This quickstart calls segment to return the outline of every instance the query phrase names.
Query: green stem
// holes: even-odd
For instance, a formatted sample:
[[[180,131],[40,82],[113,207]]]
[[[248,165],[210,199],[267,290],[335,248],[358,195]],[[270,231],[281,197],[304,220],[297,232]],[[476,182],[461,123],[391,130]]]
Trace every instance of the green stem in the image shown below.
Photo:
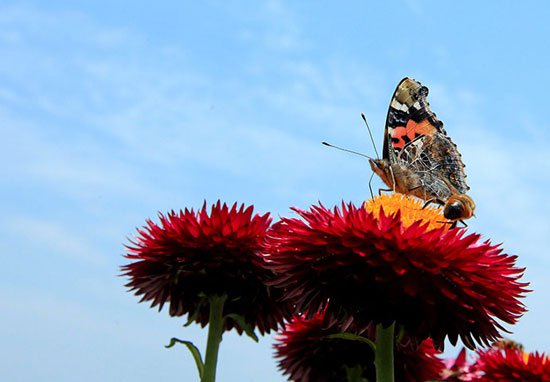
[[[204,366],[204,374],[202,375],[201,382],[215,382],[217,362],[218,358],[219,346],[222,340],[224,325],[223,308],[227,295],[221,296],[213,296],[209,297],[209,308],[210,310],[209,315],[208,334]]]
[[[376,378],[376,382],[394,382],[394,358],[393,354],[394,344],[394,334],[395,322],[387,328],[383,328],[382,324],[378,324],[376,328],[376,349],[375,356]]]

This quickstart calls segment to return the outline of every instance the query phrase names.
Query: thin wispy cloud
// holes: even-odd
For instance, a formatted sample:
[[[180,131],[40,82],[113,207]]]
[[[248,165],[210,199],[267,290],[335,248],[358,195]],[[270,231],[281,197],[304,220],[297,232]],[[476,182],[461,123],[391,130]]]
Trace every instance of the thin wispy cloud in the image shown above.
[[[436,86],[431,99],[435,99],[431,104],[436,104],[441,108],[435,110],[446,125],[448,131],[461,152],[465,163],[472,194],[478,205],[479,228],[492,233],[516,248],[522,248],[531,252],[537,252],[542,245],[543,232],[550,232],[550,225],[545,217],[544,209],[550,212],[550,208],[541,205],[539,201],[543,198],[550,171],[550,164],[544,142],[538,139],[539,131],[533,131],[527,121],[518,123],[510,122],[510,126],[495,124],[491,117],[501,111],[491,101],[472,89],[453,89]],[[524,231],[520,228],[529,226],[529,230]],[[539,252],[538,256],[546,256]],[[511,114],[514,119],[518,116]]]
[[[41,69],[41,90],[30,101],[38,112],[55,118],[52,128],[59,129],[64,139],[56,141],[41,138],[32,150],[48,157],[30,165],[33,175],[54,178],[60,189],[69,190],[77,183],[84,187],[106,190],[122,190],[120,183],[137,185],[146,182],[135,175],[142,168],[154,165],[167,171],[188,166],[198,165],[241,176],[248,174],[274,184],[273,190],[289,189],[285,185],[305,176],[313,178],[338,176],[337,169],[348,160],[334,153],[334,159],[323,166],[317,165],[327,158],[326,149],[320,146],[320,141],[335,136],[366,136],[358,115],[363,105],[372,106],[377,85],[363,85],[375,82],[367,71],[354,66],[289,59],[279,68],[271,67],[284,80],[275,85],[268,83],[271,72],[264,73],[257,82],[244,83],[214,75],[207,76],[183,58],[180,66],[171,64],[169,68],[153,67],[150,62],[141,63],[132,59],[132,54],[109,55],[102,52],[104,36],[98,44],[93,38],[72,33],[72,41],[86,40],[89,50],[85,57],[78,53],[69,56],[68,61],[78,63],[71,69],[79,78],[68,94],[57,94],[58,90],[48,78],[55,79],[67,58],[51,53],[45,58],[53,64]],[[128,33],[106,30],[80,15],[78,20],[85,25],[86,35],[107,36],[114,34],[114,44],[124,42],[120,53],[139,50],[162,59],[164,48],[147,46],[139,36],[133,41]],[[47,127],[37,120],[24,122],[38,134]],[[150,195],[154,185],[129,188],[129,195],[138,188]],[[197,173],[186,170],[185,175],[191,185]],[[266,10],[268,16],[274,12],[285,12],[279,5]],[[173,49],[169,53],[175,57],[184,57],[185,46],[179,53]],[[40,25],[40,12],[34,9],[33,22]],[[350,159],[350,168],[355,161],[358,168],[367,164]],[[69,33],[58,26],[55,35]],[[113,164],[101,163],[106,154]],[[114,149],[117,153],[119,164],[110,154]],[[46,27],[53,17],[45,14]],[[264,163],[263,171],[257,167],[254,163]],[[74,151],[80,151],[80,157],[74,158]],[[61,13],[58,25],[64,25]],[[18,18],[25,12],[15,12]],[[106,182],[115,182],[111,188]],[[36,150],[41,144],[44,150]]]
[[[45,257],[60,256],[73,261],[77,261],[87,263],[94,265],[105,264],[105,256],[101,255],[85,235],[81,232],[73,227],[72,229],[61,224],[53,221],[40,220],[32,217],[25,217],[21,216],[1,221],[2,230],[11,236],[11,243],[15,242],[24,243],[30,241],[34,252]]]

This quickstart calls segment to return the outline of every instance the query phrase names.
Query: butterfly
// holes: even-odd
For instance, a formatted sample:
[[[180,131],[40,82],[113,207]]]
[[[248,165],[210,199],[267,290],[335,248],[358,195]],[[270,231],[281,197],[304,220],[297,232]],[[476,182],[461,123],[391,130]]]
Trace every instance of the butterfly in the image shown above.
[[[390,189],[400,193],[413,195],[422,199],[428,203],[436,203],[442,205],[445,218],[453,222],[466,220],[474,215],[475,204],[472,198],[466,194],[470,189],[466,182],[463,162],[456,146],[448,136],[442,123],[430,109],[427,99],[429,90],[419,82],[411,78],[404,78],[398,85],[392,97],[387,116],[385,128],[382,159],[369,159],[370,165],[372,169]]]

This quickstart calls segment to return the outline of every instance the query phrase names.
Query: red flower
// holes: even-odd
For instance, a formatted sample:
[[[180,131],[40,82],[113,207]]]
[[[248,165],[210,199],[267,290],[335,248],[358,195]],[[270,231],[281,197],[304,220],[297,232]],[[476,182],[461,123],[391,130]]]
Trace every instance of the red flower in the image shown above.
[[[479,352],[479,357],[476,366],[484,374],[475,381],[487,382],[491,381],[508,382],[524,381],[533,382],[546,382],[550,381],[550,360],[544,353],[528,353],[516,348],[506,348],[503,350],[497,348],[493,348],[489,350]]]
[[[347,380],[344,367],[366,366],[370,367],[362,375],[372,381],[374,354],[368,345],[360,342],[341,339],[327,339],[326,336],[339,332],[333,327],[328,329],[323,326],[323,317],[319,315],[308,320],[302,317],[295,317],[291,323],[287,324],[282,334],[276,337],[279,342],[274,345],[276,352],[276,357],[280,358],[279,367],[292,381],[309,382],[343,382]]]
[[[475,366],[476,365],[469,364],[467,360],[466,350],[464,347],[460,352],[458,356],[454,359],[449,358],[444,361],[445,367],[441,374],[441,379],[444,381],[455,382],[459,382],[476,381],[479,375],[480,375]]]
[[[266,269],[262,252],[264,248],[266,232],[271,222],[269,214],[253,216],[253,206],[248,207],[233,205],[231,209],[218,201],[207,214],[206,202],[200,211],[187,210],[176,213],[172,211],[166,216],[160,214],[160,225],[148,220],[146,228],[138,229],[138,236],[128,248],[127,258],[136,261],[122,267],[123,274],[131,279],[127,285],[137,295],[143,295],[141,301],[152,301],[151,307],[159,305],[159,312],[165,303],[169,303],[169,315],[174,316],[188,315],[203,326],[209,322],[207,296],[228,294],[224,307],[224,314],[237,314],[242,316],[249,325],[256,327],[262,334],[278,327],[290,313],[290,305],[279,302],[281,292],[264,283],[273,276],[272,271]],[[234,327],[240,334],[243,328],[232,320],[226,320],[226,331]]]
[[[443,361],[437,357],[438,352],[435,348],[431,339],[426,339],[417,346],[408,340],[406,346],[404,343],[396,345],[394,357],[395,359],[395,380],[400,381],[415,382],[432,380],[436,379],[441,373],[444,367]]]
[[[308,320],[303,317],[296,317],[277,338],[279,342],[275,344],[276,356],[279,360],[279,367],[290,380],[304,382],[330,382],[347,381],[346,368],[361,367],[361,377],[371,381],[377,380],[374,364],[374,353],[372,349],[366,342],[337,338],[328,338],[327,336],[341,332],[337,325],[325,326],[322,314]],[[430,339],[421,343],[419,347],[412,346],[410,342],[406,345],[397,345],[395,353],[395,380],[415,382],[436,379],[439,375],[443,367],[443,363],[438,357]],[[373,339],[372,331],[366,330],[354,333]]]
[[[415,341],[432,338],[437,348],[442,348],[447,335],[453,345],[459,336],[467,347],[473,348],[476,343],[487,344],[499,336],[499,329],[504,330],[497,319],[510,324],[515,323],[525,310],[519,299],[525,293],[527,284],[518,282],[524,270],[514,266],[516,257],[503,254],[499,246],[480,241],[480,234],[465,235],[464,229],[448,229],[448,225],[439,223],[440,228],[429,228],[444,219],[441,215],[415,217],[411,222],[410,213],[419,214],[423,209],[417,199],[395,195],[374,199],[381,207],[370,212],[365,208],[357,208],[351,204],[330,210],[321,205],[312,207],[309,211],[293,209],[301,218],[284,218],[272,227],[268,248],[270,267],[279,275],[273,284],[286,290],[285,299],[295,304],[297,311],[312,317],[317,311],[325,311],[328,320],[340,323],[352,318],[359,324],[382,323],[385,327],[396,321]],[[383,212],[394,209],[395,213]]]

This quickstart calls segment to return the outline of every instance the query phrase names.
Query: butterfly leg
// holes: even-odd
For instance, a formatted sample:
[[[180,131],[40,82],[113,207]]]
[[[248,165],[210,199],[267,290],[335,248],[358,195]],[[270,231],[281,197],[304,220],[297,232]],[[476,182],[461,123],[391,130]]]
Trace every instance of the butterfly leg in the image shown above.
[[[380,188],[378,190],[378,194],[379,196],[382,195],[382,192],[396,192],[395,187],[395,177],[393,171],[391,167],[389,167],[389,171],[391,175],[392,185],[393,183],[393,188],[386,188],[388,189]],[[369,183],[369,187],[371,191],[371,196],[372,194],[371,181],[374,175],[374,172],[373,172],[370,179]],[[385,181],[383,182],[387,184],[385,185],[391,186],[385,182]]]
[[[369,189],[371,196],[371,198],[374,198],[372,186],[372,181],[374,174],[373,172],[369,180]],[[387,192],[395,191],[394,190],[387,188],[389,189],[385,189],[379,188],[378,190],[378,194],[379,196],[382,195],[382,191]]]
[[[385,189],[380,188],[379,190],[378,188],[378,194],[379,196],[382,195],[382,192],[395,192],[395,190],[389,188]]]
[[[372,180],[374,176],[374,172],[372,172],[370,177],[369,180],[368,185],[371,197],[372,200],[374,198],[372,186]]]
[[[423,209],[427,207],[429,205],[433,203],[435,203],[442,206],[445,205],[445,202],[442,200],[438,198],[433,198],[426,201],[423,207]]]
[[[390,165],[389,170],[391,174],[393,188],[392,191],[395,192],[396,185],[396,181],[394,173],[392,168]]]
[[[469,226],[462,220],[457,220],[453,221],[448,221],[444,223],[450,224],[450,228],[456,228],[458,222],[462,223],[464,226],[465,227]]]

